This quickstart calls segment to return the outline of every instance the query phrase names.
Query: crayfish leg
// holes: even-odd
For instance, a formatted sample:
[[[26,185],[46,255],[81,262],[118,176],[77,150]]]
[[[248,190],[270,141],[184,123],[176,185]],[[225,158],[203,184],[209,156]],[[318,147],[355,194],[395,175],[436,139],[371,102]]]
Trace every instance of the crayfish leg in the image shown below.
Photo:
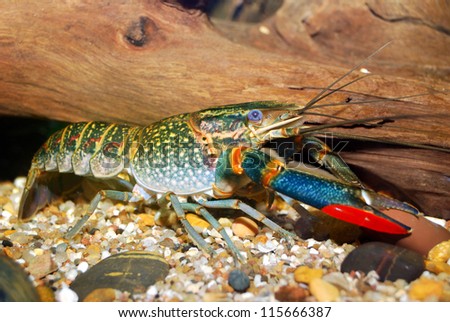
[[[245,259],[231,239],[227,233],[224,228],[214,217],[204,206],[197,204],[187,203],[180,204],[184,210],[194,212],[202,216],[216,231],[220,233],[220,234],[231,251],[234,259],[235,265],[238,266],[240,261],[244,263]]]
[[[206,242],[189,222],[186,218],[184,210],[182,205],[178,198],[175,194],[171,193],[167,193],[160,198],[169,198],[171,203],[172,207],[177,215],[178,219],[184,227],[191,238],[198,247],[207,253],[212,256],[215,255],[214,249],[208,244]]]
[[[238,199],[228,199],[224,200],[197,201],[202,205],[207,208],[232,209],[238,209],[242,211],[254,219],[260,222],[269,228],[278,233],[289,241],[295,239],[296,235],[292,233],[287,231],[260,212]]]
[[[71,239],[78,233],[79,233],[82,228],[97,208],[98,204],[101,200],[108,199],[106,198],[125,202],[130,200],[133,195],[131,192],[118,191],[114,190],[100,190],[95,196],[90,203],[89,207],[85,215],[66,233],[65,238]]]

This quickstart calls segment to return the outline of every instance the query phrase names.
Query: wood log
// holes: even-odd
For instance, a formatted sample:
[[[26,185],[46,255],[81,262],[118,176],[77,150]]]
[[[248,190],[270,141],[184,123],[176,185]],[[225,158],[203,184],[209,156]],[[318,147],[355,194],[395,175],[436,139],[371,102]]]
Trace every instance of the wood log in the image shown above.
[[[230,41],[217,32],[202,12],[159,0],[119,3],[103,1],[92,3],[79,0],[66,3],[23,1],[13,5],[4,4],[0,21],[0,41],[2,48],[0,55],[0,105],[2,114],[24,115],[71,121],[88,120],[92,119],[135,124],[148,124],[169,115],[201,109],[210,106],[256,100],[280,100],[304,104],[317,93],[316,87],[325,87],[347,70],[311,62],[308,58],[316,55],[317,50],[310,50],[306,57],[288,53],[267,51]],[[419,115],[415,120],[408,120],[398,125],[423,130],[433,128],[433,133],[418,131],[399,131],[392,129],[385,135],[414,142],[442,145],[449,133],[447,123],[441,116],[448,113],[449,94],[441,92],[448,88],[448,84],[435,79],[431,82],[380,75],[353,85],[347,90],[379,97],[392,97],[424,93],[429,95],[402,102],[386,102],[374,108],[341,108],[323,109],[323,112],[350,117],[382,116],[403,113]],[[276,26],[297,52],[306,46],[300,41],[294,42],[296,35],[294,31],[302,20],[294,19],[295,15],[307,10],[296,1],[286,1],[285,5],[274,18],[285,22]],[[351,48],[343,47],[349,57],[348,65],[353,64],[389,39],[382,38],[364,46],[365,50],[361,55],[360,41]],[[388,53],[405,51],[401,42],[386,49]],[[333,96],[334,102],[347,99],[348,93]],[[321,61],[329,61],[330,54],[337,60],[343,56],[332,52]],[[362,9],[351,6],[344,18]],[[364,99],[364,95],[352,94],[353,99]]]
[[[426,6],[419,4],[399,5],[395,2],[367,1],[326,1],[318,2],[286,0],[274,16],[258,24],[239,24],[224,30],[229,24],[210,22],[205,14],[196,8],[196,1],[167,1],[159,0],[124,2],[98,1],[94,2],[79,0],[64,2],[26,0],[1,4],[0,29],[0,114],[39,117],[66,121],[99,120],[144,125],[174,114],[198,110],[210,106],[259,100],[277,100],[304,104],[355,64],[389,40],[394,40],[390,45],[364,66],[378,74],[351,85],[328,98],[326,102],[352,102],[420,94],[424,95],[406,99],[388,100],[371,104],[332,106],[317,109],[319,113],[351,119],[373,117],[394,120],[393,115],[408,114],[408,118],[399,118],[387,126],[338,129],[341,133],[450,148],[449,51],[450,53],[448,2],[442,1]],[[432,182],[436,175],[447,180],[439,208],[426,210],[438,215],[449,208],[450,193],[448,168],[439,168],[439,174],[429,170],[427,182]],[[333,118],[309,115],[306,120],[312,123],[335,122]],[[434,155],[427,157],[428,169],[438,162]],[[414,157],[410,155],[403,161],[409,164]],[[392,179],[399,173],[390,172]],[[378,172],[386,168],[378,165]]]

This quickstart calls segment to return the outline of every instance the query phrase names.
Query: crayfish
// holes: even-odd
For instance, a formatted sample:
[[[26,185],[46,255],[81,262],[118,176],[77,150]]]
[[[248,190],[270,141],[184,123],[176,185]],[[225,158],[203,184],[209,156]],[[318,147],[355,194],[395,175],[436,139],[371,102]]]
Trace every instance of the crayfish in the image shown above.
[[[207,220],[222,236],[237,261],[244,259],[223,228],[208,209],[219,208],[240,210],[288,239],[294,236],[262,213],[241,200],[266,192],[268,202],[275,197],[288,197],[318,209],[329,215],[348,222],[374,230],[394,234],[408,234],[411,228],[384,214],[381,209],[396,208],[416,216],[420,213],[415,207],[367,188],[339,156],[332,151],[323,141],[314,136],[314,127],[304,126],[304,112],[316,106],[317,102],[354,82],[349,82],[337,88],[331,88],[359,67],[361,63],[331,84],[304,106],[270,101],[253,102],[215,107],[187,114],[172,116],[144,127],[92,122],[75,123],[53,134],[34,156],[29,172],[19,210],[19,219],[27,220],[52,200],[56,194],[73,188],[80,184],[82,178],[87,178],[98,188],[86,214],[69,232],[67,237],[71,238],[81,230],[84,224],[96,209],[100,200],[107,198],[123,201],[152,203],[171,210],[196,244],[208,253],[215,253],[186,219],[185,212],[195,212]],[[332,175],[324,176],[302,168],[291,168],[286,166],[286,161],[276,153],[262,148],[271,140],[293,138],[296,152],[307,146],[314,161],[323,166]],[[60,180],[61,173],[71,173],[70,180]],[[167,214],[163,210],[160,220]]]

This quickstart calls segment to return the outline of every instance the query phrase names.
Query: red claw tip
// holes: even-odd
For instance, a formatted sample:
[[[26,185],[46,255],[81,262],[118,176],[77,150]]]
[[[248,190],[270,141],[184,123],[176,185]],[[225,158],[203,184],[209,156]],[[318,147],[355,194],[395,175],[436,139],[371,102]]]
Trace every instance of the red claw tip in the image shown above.
[[[323,207],[321,210],[327,214],[337,219],[357,225],[363,227],[376,231],[392,234],[408,234],[410,231],[409,227],[403,225],[399,223],[396,223],[394,219],[390,220],[382,217],[374,213],[350,206],[344,205],[339,205],[335,204]]]

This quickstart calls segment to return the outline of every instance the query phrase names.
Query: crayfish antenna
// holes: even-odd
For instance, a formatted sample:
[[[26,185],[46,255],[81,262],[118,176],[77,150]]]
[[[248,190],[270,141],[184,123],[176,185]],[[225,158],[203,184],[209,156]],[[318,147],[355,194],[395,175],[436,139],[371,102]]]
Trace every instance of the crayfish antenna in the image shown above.
[[[305,111],[311,108],[318,102],[328,96],[352,84],[353,83],[358,81],[364,78],[369,76],[367,74],[349,82],[335,89],[332,89],[333,86],[345,78],[349,75],[354,71],[360,67],[390,44],[391,40],[380,47],[371,54],[369,56],[353,67],[347,72],[338,78],[321,91],[312,99],[305,105],[302,111]]]

